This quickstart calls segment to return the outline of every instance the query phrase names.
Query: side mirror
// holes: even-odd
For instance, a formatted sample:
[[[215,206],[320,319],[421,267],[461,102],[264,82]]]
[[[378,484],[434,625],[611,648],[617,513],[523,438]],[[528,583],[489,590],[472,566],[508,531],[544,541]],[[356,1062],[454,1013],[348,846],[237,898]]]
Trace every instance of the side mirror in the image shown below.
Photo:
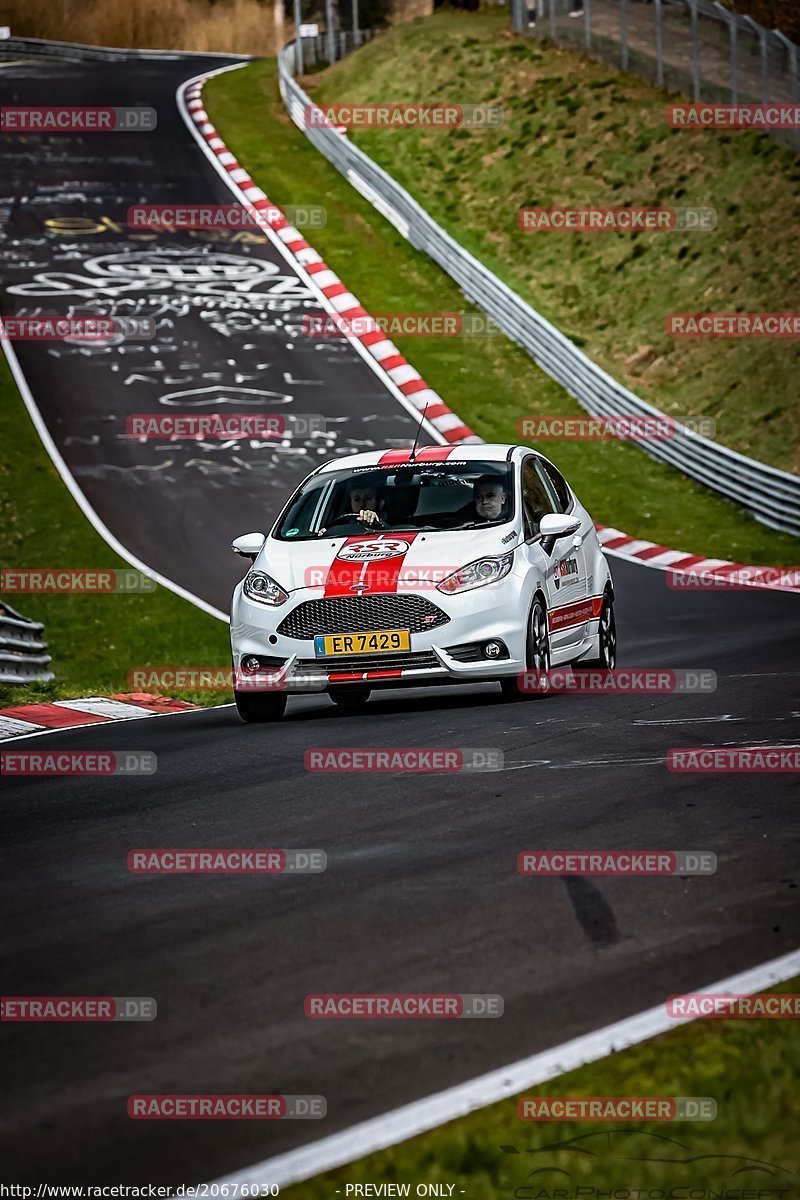
[[[580,518],[565,514],[547,514],[540,520],[539,529],[542,536],[542,547],[545,553],[549,555],[552,553],[555,543],[559,539],[576,533],[580,526]]]
[[[540,521],[539,530],[543,537],[551,537],[557,539],[577,532],[580,527],[580,518],[565,514],[546,514]]]
[[[236,538],[231,545],[232,549],[236,554],[254,561],[264,545],[266,538],[263,533],[249,533]]]

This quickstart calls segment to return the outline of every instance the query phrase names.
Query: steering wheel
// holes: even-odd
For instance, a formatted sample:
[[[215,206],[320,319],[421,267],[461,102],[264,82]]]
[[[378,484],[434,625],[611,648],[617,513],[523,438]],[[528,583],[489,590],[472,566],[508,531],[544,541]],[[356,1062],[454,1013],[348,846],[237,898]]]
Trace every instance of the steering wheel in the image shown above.
[[[332,520],[327,527],[327,531],[334,527],[352,520],[359,521],[370,528],[380,528],[384,529],[388,528],[378,513],[376,514],[377,520],[373,522],[360,521],[360,517],[358,512],[348,512],[339,515]]]

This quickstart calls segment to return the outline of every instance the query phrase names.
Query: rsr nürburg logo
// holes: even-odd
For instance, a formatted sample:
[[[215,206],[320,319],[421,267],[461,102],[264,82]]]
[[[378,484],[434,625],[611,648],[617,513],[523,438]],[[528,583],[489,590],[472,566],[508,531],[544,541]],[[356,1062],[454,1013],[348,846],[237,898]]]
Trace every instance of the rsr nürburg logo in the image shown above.
[[[402,540],[393,539],[364,542],[343,546],[337,556],[340,560],[360,562],[373,561],[396,557],[406,553],[410,548],[408,543]]]

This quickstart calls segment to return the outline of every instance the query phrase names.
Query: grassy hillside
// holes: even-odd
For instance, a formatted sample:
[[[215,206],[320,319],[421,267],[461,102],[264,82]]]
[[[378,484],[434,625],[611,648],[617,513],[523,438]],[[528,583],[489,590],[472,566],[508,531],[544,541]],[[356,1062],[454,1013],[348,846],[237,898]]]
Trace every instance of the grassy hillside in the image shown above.
[[[665,123],[665,95],[646,83],[550,45],[510,35],[504,9],[472,14],[440,11],[433,20],[398,27],[310,82],[315,100],[330,102],[407,101],[490,102],[504,106],[505,122],[498,130],[355,130],[350,137],[398,179],[440,223],[607,369],[649,401],[670,414],[714,417],[720,442],[788,470],[800,471],[799,340],[677,340],[666,335],[665,318],[670,312],[800,311],[800,159],[762,134],[672,131]],[[585,233],[521,232],[516,215],[522,205],[648,205],[713,207],[720,223],[713,233]]]
[[[469,308],[459,290],[427,256],[417,251],[355,191],[290,122],[278,94],[275,64],[264,62],[216,77],[205,86],[204,99],[212,119],[233,151],[266,193],[282,203],[321,204],[327,208],[327,226],[309,233],[311,242],[372,313],[448,313]],[[677,548],[745,562],[795,563],[800,556],[797,539],[767,530],[734,505],[721,500],[677,472],[656,463],[632,445],[622,442],[542,442],[542,446],[569,478],[597,521]],[[397,336],[394,340],[424,377],[468,424],[487,440],[516,441],[518,419],[536,414],[583,416],[585,411],[505,337],[435,338]],[[442,29],[464,28],[471,16],[442,19]],[[426,24],[430,40],[438,38],[439,17]],[[407,134],[385,133],[390,142]],[[422,27],[408,26],[415,38]],[[348,60],[335,70],[351,69]]]

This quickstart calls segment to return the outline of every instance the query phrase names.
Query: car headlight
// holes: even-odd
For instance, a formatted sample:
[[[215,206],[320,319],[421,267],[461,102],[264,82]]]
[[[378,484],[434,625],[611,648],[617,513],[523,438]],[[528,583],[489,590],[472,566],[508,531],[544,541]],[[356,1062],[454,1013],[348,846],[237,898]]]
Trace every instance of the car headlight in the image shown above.
[[[285,602],[288,598],[288,594],[277,582],[264,572],[259,570],[250,570],[245,577],[243,584],[243,592],[250,599],[266,605],[277,607]]]
[[[437,585],[437,589],[448,594],[464,592],[496,582],[505,577],[511,569],[514,551],[498,556],[486,557],[473,561],[450,575]]]

